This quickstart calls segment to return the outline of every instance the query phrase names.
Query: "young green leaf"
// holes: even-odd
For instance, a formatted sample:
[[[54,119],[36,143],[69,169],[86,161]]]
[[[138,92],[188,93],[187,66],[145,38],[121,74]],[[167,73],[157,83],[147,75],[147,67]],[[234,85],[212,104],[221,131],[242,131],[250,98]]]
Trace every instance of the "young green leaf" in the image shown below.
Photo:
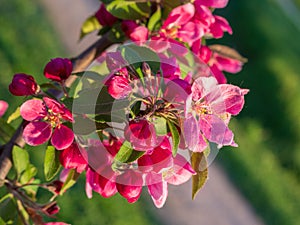
[[[176,126],[176,125],[168,120],[167,122],[169,130],[170,130],[172,137],[172,153],[174,157],[175,157],[177,153],[180,140],[180,135]]]
[[[151,31],[155,30],[155,29],[161,20],[162,12],[161,13],[161,9],[162,8],[158,7],[154,14],[151,16],[147,25],[148,29]]]
[[[102,26],[101,25],[95,16],[93,16],[95,15],[91,16],[85,20],[81,28],[81,30],[80,39],[81,39],[88,34],[96,30],[97,30],[101,29]]]
[[[37,169],[34,165],[30,164],[27,164],[27,168],[24,171],[21,176],[20,181],[21,184],[25,184],[29,182],[37,173]]]
[[[106,8],[108,12],[109,12],[116,17],[121,19],[128,20],[135,20],[149,17],[151,10],[151,4],[150,2],[146,2],[138,3],[136,1],[132,0],[115,0],[113,1],[109,1],[107,5],[106,3]]]
[[[197,152],[193,152],[191,156],[191,161],[192,167],[195,171],[197,174],[192,176],[192,199],[194,200],[197,194],[201,188],[202,188],[206,181],[208,177],[208,172],[206,159],[203,152],[199,153]]]
[[[134,161],[141,157],[146,152],[142,151],[137,151],[133,149],[130,143],[131,142],[125,141],[123,144],[115,157],[115,160],[122,163],[129,163]]]
[[[17,146],[15,146],[13,147],[12,156],[14,167],[17,173],[18,177],[26,170],[30,162],[29,161],[29,155],[27,151]]]
[[[8,124],[17,119],[20,117],[20,107],[19,107],[15,110],[16,111],[12,113],[9,117],[7,121]]]
[[[69,172],[68,176],[61,189],[60,194],[61,195],[63,195],[64,192],[73,186],[76,182],[80,175],[81,174],[77,173],[74,169],[71,169]]]
[[[48,146],[46,150],[44,162],[44,172],[46,180],[48,181],[54,178],[55,176],[59,171],[60,167],[59,156],[59,152],[55,150],[56,149],[52,146]]]

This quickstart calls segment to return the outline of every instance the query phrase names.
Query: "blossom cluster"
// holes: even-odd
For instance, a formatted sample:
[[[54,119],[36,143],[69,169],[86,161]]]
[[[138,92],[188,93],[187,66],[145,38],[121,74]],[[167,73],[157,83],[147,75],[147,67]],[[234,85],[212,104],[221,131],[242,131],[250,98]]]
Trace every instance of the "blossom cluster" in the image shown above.
[[[15,75],[8,89],[14,96],[32,96],[21,105],[20,114],[24,121],[23,138],[28,145],[36,146],[46,144],[55,148],[59,156],[59,162],[64,168],[60,176],[60,181],[56,180],[50,186],[55,186],[54,194],[59,195],[70,180],[82,173],[86,176],[86,194],[90,199],[95,192],[106,198],[118,193],[130,203],[137,202],[145,185],[156,207],[160,208],[165,204],[168,193],[168,185],[179,185],[186,182],[193,176],[202,176],[199,172],[199,163],[192,163],[192,157],[205,157],[209,153],[209,144],[214,143],[220,148],[224,146],[236,146],[233,133],[228,126],[232,116],[238,115],[244,106],[244,97],[249,91],[228,83],[223,72],[236,73],[241,70],[245,59],[234,50],[228,47],[219,45],[206,45],[206,39],[221,38],[225,32],[232,34],[232,29],[226,19],[213,13],[215,8],[224,8],[229,0],[196,0],[191,3],[180,5],[171,10],[166,18],[160,17],[156,26],[148,26],[145,18],[132,20],[118,18],[110,13],[103,3],[94,16],[105,31],[117,24],[120,30],[131,42],[119,47],[116,52],[105,52],[96,62],[106,66],[107,75],[94,77],[89,75],[85,78],[85,73],[76,74],[79,84],[71,94],[64,83],[72,74],[72,63],[69,59],[59,58],[52,59],[44,68],[44,76],[52,82],[50,87],[55,90],[60,89],[65,95],[54,98],[53,92],[44,89],[45,85],[38,85],[32,75],[21,73]],[[52,204],[46,214],[52,215],[59,211],[58,205]],[[0,117],[4,114],[8,104],[0,100]],[[91,98],[90,93],[97,91],[96,100]],[[96,105],[87,107],[94,100]],[[157,4],[155,13],[161,10]],[[202,188],[195,183],[196,189]]]

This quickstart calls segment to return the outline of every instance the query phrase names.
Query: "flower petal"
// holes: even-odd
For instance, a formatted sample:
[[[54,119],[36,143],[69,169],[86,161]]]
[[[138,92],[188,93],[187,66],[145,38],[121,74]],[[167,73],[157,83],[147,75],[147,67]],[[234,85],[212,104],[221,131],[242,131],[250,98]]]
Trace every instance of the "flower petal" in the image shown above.
[[[60,127],[56,127],[54,131],[51,139],[51,143],[57,150],[61,150],[69,147],[72,143],[74,139],[74,134],[72,130],[64,125],[60,125]]]
[[[6,111],[8,107],[8,103],[2,100],[0,100],[0,117],[2,117]]]
[[[45,117],[47,114],[46,108],[45,105],[42,100],[36,99],[31,99],[33,100],[29,100],[22,104],[22,105],[20,108],[20,113],[23,118],[24,119],[28,121],[38,120]]]
[[[52,133],[52,129],[50,124],[45,122],[31,122],[25,127],[23,133],[23,137],[26,143],[33,146],[36,146],[44,143],[50,139]]]

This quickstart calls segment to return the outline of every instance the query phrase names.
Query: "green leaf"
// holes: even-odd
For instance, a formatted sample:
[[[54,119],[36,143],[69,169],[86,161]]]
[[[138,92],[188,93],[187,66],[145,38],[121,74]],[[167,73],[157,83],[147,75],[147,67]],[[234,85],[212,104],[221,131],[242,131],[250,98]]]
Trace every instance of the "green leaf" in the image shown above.
[[[201,188],[202,188],[206,181],[208,177],[208,173],[207,162],[203,152],[199,153],[197,152],[193,152],[191,156],[191,161],[192,167],[195,171],[197,174],[192,176],[192,199],[194,200],[197,194]]]
[[[0,218],[2,218],[2,220],[6,222],[14,219],[16,212],[16,207],[14,203],[12,194],[8,194],[6,195],[0,199]]]
[[[16,111],[12,113],[9,117],[7,121],[8,124],[17,119],[20,117],[20,107],[19,107],[15,110]]]
[[[57,173],[58,173],[60,168],[59,155],[59,151],[56,151],[54,147],[52,146],[48,146],[46,150],[44,162],[44,172],[46,180],[48,181],[54,178]]]
[[[128,20],[134,20],[141,19],[145,17],[148,18],[151,12],[151,3],[149,2],[137,3],[136,1],[132,0],[115,0],[113,1],[105,1],[107,2],[106,7],[107,11],[109,12],[116,17],[121,19]]]
[[[29,155],[27,151],[17,146],[15,146],[13,147],[12,156],[14,167],[18,175],[18,177],[25,171],[30,163],[29,160]]]
[[[161,117],[154,117],[154,121],[153,122],[155,127],[156,133],[157,135],[162,136],[166,135],[168,131],[167,126],[167,122],[165,118]]]
[[[6,225],[5,221],[0,217],[0,225]]]
[[[147,25],[148,29],[151,31],[156,30],[157,25],[160,23],[162,14],[161,9],[162,8],[158,7],[154,14],[151,16]]]
[[[163,13],[163,19],[166,19],[169,15],[172,10],[177,7],[181,5],[182,4],[182,0],[163,0],[163,6],[164,4]]]
[[[167,123],[172,136],[172,153],[174,157],[175,157],[177,153],[180,140],[180,135],[177,128],[175,124],[168,120]]]
[[[29,196],[33,199],[35,199],[37,191],[38,191],[39,187],[37,184],[39,184],[42,182],[38,179],[34,179],[31,183],[31,185],[24,186],[23,188],[26,192],[28,196]]]
[[[117,161],[125,163],[129,158],[133,151],[133,149],[130,143],[131,142],[125,141],[122,145],[120,149],[115,157],[115,161],[116,159]]]
[[[71,169],[69,172],[68,176],[61,189],[60,194],[61,195],[63,195],[64,192],[73,186],[76,182],[80,175],[81,174],[77,173],[74,169]]]
[[[141,157],[141,156],[145,154],[145,152],[143,151],[137,151],[133,149],[130,143],[131,142],[125,141],[123,144],[115,157],[115,160],[119,162],[125,163],[129,163],[134,161]]]
[[[0,139],[5,143],[9,142],[9,141],[12,137],[15,131],[15,129],[10,125],[6,122],[5,121],[3,118],[0,118]]]
[[[96,30],[102,29],[101,28],[102,26],[101,25],[95,16],[93,16],[95,15],[91,16],[85,20],[81,28],[80,39],[81,39],[88,34]]]
[[[152,72],[155,74],[160,70],[160,59],[158,55],[153,51],[150,48],[142,46],[138,46],[134,44],[129,44],[131,45],[126,45],[119,47],[119,51],[120,50],[122,55],[129,64],[133,65],[136,69],[142,67],[142,63],[145,62],[150,66]]]
[[[37,169],[34,165],[30,164],[27,164],[27,168],[25,170],[22,174],[20,179],[20,183],[22,184],[26,184],[27,183],[37,174]]]

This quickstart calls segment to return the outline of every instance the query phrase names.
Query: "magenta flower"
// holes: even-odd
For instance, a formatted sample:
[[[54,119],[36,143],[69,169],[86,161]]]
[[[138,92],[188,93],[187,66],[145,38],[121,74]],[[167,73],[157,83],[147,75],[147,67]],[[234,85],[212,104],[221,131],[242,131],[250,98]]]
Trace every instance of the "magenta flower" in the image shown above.
[[[222,84],[227,83],[227,80],[225,76],[222,71],[225,71],[231,73],[236,73],[240,72],[244,63],[241,61],[237,59],[231,58],[221,55],[220,54],[216,52],[211,50],[208,46],[201,46],[201,48],[197,50],[194,51],[198,56],[204,63],[207,63],[211,70],[213,76],[217,79],[218,83]]]
[[[197,5],[202,5],[207,7],[216,8],[222,8],[226,7],[226,4],[227,6],[229,0],[195,0],[194,4]]]
[[[140,196],[142,191],[143,181],[142,174],[137,171],[132,170],[128,169],[130,170],[125,170],[123,174],[119,175],[116,179],[116,185],[117,189],[121,196],[122,196],[127,199],[128,203],[133,203],[137,201],[138,200]]]
[[[226,145],[237,146],[233,139],[233,133],[228,127],[228,125],[231,115],[237,115],[242,110],[244,103],[244,95],[248,93],[248,89],[242,89],[236,86],[227,84],[218,84],[216,79],[213,77],[199,77],[193,84],[192,89],[192,93],[186,103],[186,113],[184,123],[184,131],[185,141],[190,150],[197,152],[200,152],[204,150],[206,146],[206,140],[216,143],[220,146]]]
[[[150,151],[157,146],[157,138],[155,128],[153,124],[148,121],[144,119],[142,119],[137,121],[133,120],[129,122],[125,128],[124,134],[126,139],[130,142],[135,150],[142,151]]]
[[[189,3],[175,8],[171,11],[168,17],[163,24],[161,28],[160,35],[163,39],[168,40],[169,38],[172,39],[177,39],[180,41],[188,43],[189,46],[192,46],[193,43],[198,40],[203,36],[203,33],[200,24],[196,23],[193,19],[193,18],[195,14],[195,9],[194,5]]]
[[[168,189],[167,185],[169,184],[178,185],[182,184],[188,181],[191,177],[191,176],[196,174],[194,170],[193,170],[191,166],[185,158],[179,154],[177,154],[173,161],[174,161],[172,166],[161,173],[155,173],[153,172],[146,174],[146,182],[148,189],[148,191],[154,203],[157,208],[161,208],[164,204],[167,198],[168,193]]]
[[[130,20],[124,20],[122,23],[122,29],[128,38],[129,37],[132,41],[137,42],[143,42],[147,40],[148,40],[149,32],[147,28],[143,26],[139,25],[135,22]]]
[[[51,137],[51,143],[57,150],[61,150],[67,148],[72,144],[74,137],[72,130],[66,126],[62,124],[62,120],[73,122],[73,117],[70,111],[63,105],[54,100],[44,96],[43,100],[35,99],[29,100],[22,104],[20,110],[21,116],[26,120],[31,122],[25,126],[23,133],[23,137],[26,143],[30,145],[35,146],[42,144],[49,140]],[[52,128],[54,130],[52,133]]]
[[[113,98],[118,99],[123,99],[127,97],[130,94],[132,90],[129,79],[123,76],[118,75],[114,75],[106,82],[106,86],[108,87],[108,92]]]
[[[48,63],[47,64],[44,69],[44,73],[45,77],[54,81],[62,82],[66,80],[71,75],[73,68],[72,63],[69,59],[65,58],[54,58]]]
[[[19,74],[15,74],[11,83],[9,86],[9,90],[13,95],[18,96],[26,96],[38,94],[36,93],[39,92],[39,87],[36,82],[32,76],[25,74],[21,73]]]
[[[87,165],[86,159],[86,155],[85,157],[81,154],[86,152],[84,151],[86,150],[80,150],[78,146],[74,141],[71,145],[63,150],[60,155],[60,161],[63,167],[67,169],[76,169],[77,172],[80,173],[84,171]]]
[[[218,16],[214,16],[214,22],[210,25],[208,33],[210,33],[214,38],[219,39],[217,38],[222,38],[224,34],[224,32],[229,32],[227,33],[232,34],[232,29],[228,22],[225,18]]]
[[[0,117],[2,117],[5,113],[8,107],[8,103],[2,100],[0,100]]]
[[[95,14],[95,16],[99,22],[102,26],[109,26],[109,27],[113,26],[113,25],[118,19],[111,14],[107,11],[104,4],[101,4],[100,8],[99,9]]]

